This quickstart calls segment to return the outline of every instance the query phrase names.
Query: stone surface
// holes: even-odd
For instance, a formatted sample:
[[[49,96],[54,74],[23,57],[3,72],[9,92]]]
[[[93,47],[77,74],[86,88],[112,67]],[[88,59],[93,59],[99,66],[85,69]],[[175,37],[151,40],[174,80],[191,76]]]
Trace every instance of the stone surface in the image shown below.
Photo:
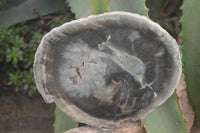
[[[179,80],[181,72],[181,62],[177,44],[173,38],[157,24],[142,16],[124,12],[114,12],[101,15],[93,16],[73,21],[65,24],[60,27],[54,29],[44,37],[36,53],[34,65],[34,73],[37,86],[40,92],[47,101],[57,103],[66,114],[70,116],[76,121],[97,127],[103,127],[112,128],[119,127],[121,123],[126,120],[137,120],[143,118],[157,106],[163,103],[173,92]]]

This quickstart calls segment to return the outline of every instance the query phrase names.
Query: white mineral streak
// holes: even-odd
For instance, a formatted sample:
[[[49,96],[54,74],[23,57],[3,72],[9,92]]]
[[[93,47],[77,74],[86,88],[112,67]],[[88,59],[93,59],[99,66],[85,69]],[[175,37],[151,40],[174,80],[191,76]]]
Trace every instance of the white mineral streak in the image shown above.
[[[138,58],[134,56],[128,54],[122,51],[117,50],[114,46],[111,41],[109,41],[111,37],[110,35],[107,35],[107,40],[98,45],[99,49],[104,50],[105,48],[109,48],[113,53],[114,54],[112,58],[119,66],[128,72],[133,76],[136,81],[141,84],[141,88],[139,89],[143,89],[147,86],[154,92],[154,96],[158,95],[156,93],[151,86],[154,82],[157,79],[153,79],[152,82],[144,84],[144,80],[145,64]],[[132,40],[133,41],[140,38],[139,32],[133,31],[131,34],[128,38]]]
[[[139,32],[134,30],[128,37],[128,39],[132,42],[133,42],[138,39],[140,38],[140,36]]]
[[[122,51],[117,50],[114,46],[111,41],[110,42],[111,36],[109,35],[107,35],[107,40],[98,45],[99,46],[104,50],[106,47],[113,51],[114,56],[112,57],[115,61],[116,63],[120,65],[120,67],[127,71],[128,72],[133,76],[136,81],[141,84],[141,88],[139,89],[144,89],[148,86],[154,93],[154,97],[158,96],[157,95],[157,94],[152,87],[152,84],[157,80],[159,72],[159,68],[157,69],[156,74],[156,78],[151,80],[153,81],[149,83],[144,83],[144,82],[145,64],[138,58],[135,56],[130,55]],[[133,42],[138,39],[140,38],[139,32],[137,31],[132,32],[128,38]],[[155,54],[157,54],[157,56],[161,56],[165,54],[165,51],[163,47],[161,47],[159,52]]]
[[[94,89],[103,90],[105,85],[104,76],[106,73],[106,69],[107,65],[106,64],[102,62],[100,57],[105,58],[107,55],[104,53],[94,49],[90,49],[86,43],[83,40],[79,39],[76,43],[67,45],[65,49],[66,52],[62,52],[64,53],[62,56],[64,62],[63,63],[59,70],[60,80],[64,80],[61,83],[62,87],[67,89],[67,91],[69,91],[71,96],[88,97]],[[77,76],[77,81],[77,85],[73,85],[71,80],[70,79],[69,81],[70,77],[74,77]],[[79,68],[79,70],[81,77],[77,75],[76,68]],[[81,60],[76,60],[79,59]],[[64,69],[65,71],[62,70]]]
[[[165,48],[164,47],[160,47],[158,52],[154,54],[156,55],[154,56],[160,57],[164,55],[165,53]]]

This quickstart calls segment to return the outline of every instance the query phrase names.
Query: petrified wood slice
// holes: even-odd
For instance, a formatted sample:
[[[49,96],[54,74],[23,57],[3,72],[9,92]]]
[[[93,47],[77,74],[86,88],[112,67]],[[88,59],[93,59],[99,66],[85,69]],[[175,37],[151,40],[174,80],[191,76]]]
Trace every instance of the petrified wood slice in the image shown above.
[[[49,103],[54,102],[68,115],[76,121],[98,127],[103,127],[110,128],[119,127],[121,122],[128,120],[137,120],[143,118],[155,108],[167,100],[173,92],[179,80],[181,72],[181,62],[178,47],[175,40],[164,30],[157,24],[151,21],[145,17],[134,14],[123,12],[112,12],[81,19],[66,23],[61,26],[54,29],[44,37],[36,52],[34,66],[34,73],[37,86],[44,99]]]

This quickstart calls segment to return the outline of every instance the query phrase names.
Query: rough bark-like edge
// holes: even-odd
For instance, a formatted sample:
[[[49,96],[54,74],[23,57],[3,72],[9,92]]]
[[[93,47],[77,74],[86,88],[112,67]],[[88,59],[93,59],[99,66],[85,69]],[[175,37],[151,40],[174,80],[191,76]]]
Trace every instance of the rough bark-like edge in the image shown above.
[[[43,37],[42,41],[38,48],[35,56],[34,67],[34,75],[37,87],[39,91],[42,95],[45,100],[50,103],[55,102],[65,113],[71,117],[76,121],[87,124],[92,126],[101,128],[103,127],[108,128],[112,128],[119,127],[122,122],[128,120],[133,120],[133,121],[144,118],[147,114],[151,112],[158,106],[165,102],[172,94],[177,85],[181,75],[182,70],[180,57],[178,47],[175,40],[163,29],[157,24],[143,16],[131,13],[123,12],[114,12],[106,13],[99,15],[93,15],[86,18],[83,18],[66,23],[59,27],[55,28]],[[111,21],[118,25],[126,25],[142,31],[142,30],[149,29],[154,32],[166,48],[173,59],[172,61],[173,63],[174,74],[171,80],[171,84],[166,85],[168,88],[162,91],[162,94],[158,95],[157,98],[152,100],[152,105],[142,110],[136,114],[132,117],[125,118],[118,121],[106,120],[98,118],[93,117],[84,112],[68,101],[66,101],[60,97],[57,97],[56,94],[50,94],[47,89],[45,85],[46,81],[46,76],[51,76],[44,72],[45,68],[45,60],[52,60],[47,57],[48,50],[50,49],[50,45],[45,44],[47,43],[64,37],[67,38],[67,33],[72,33],[86,29],[90,27],[95,28],[101,27],[101,24],[106,21]]]
[[[129,121],[127,122],[122,123],[122,124],[119,128],[113,129],[106,129],[98,128],[87,126],[78,127],[67,131],[63,133],[146,133],[144,128],[142,126],[141,128],[140,121],[134,122]]]

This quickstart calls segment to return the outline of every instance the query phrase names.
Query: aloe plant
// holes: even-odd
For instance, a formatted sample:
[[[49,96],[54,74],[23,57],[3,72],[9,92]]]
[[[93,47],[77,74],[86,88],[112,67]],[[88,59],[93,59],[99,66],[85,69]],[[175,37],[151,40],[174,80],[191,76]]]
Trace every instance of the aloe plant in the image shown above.
[[[54,124],[54,133],[60,133],[68,130],[72,128],[75,128],[77,124],[77,123],[72,120],[70,119],[72,118],[70,118],[63,113],[65,112],[61,112],[63,111],[58,107],[56,107],[55,116],[56,116]]]
[[[101,0],[103,1],[97,0],[91,0],[92,10],[92,14],[98,14],[103,13],[108,11],[108,6],[109,0]]]
[[[187,129],[184,117],[179,107],[177,97],[175,92],[168,100],[145,118],[142,120],[145,126],[147,131],[150,133],[175,133],[179,132],[183,133],[187,133]]]
[[[187,86],[188,95],[192,105],[194,106],[194,109],[196,116],[197,119],[200,120],[200,96],[199,98],[200,90],[200,60],[198,56],[200,53],[200,46],[199,44],[200,40],[199,36],[200,28],[200,19],[199,14],[200,10],[199,6],[200,2],[199,0],[184,0],[184,2],[182,8],[183,13],[182,20],[182,34],[181,32],[182,41],[183,47],[182,45],[183,53],[183,69],[185,74],[185,78]]]

